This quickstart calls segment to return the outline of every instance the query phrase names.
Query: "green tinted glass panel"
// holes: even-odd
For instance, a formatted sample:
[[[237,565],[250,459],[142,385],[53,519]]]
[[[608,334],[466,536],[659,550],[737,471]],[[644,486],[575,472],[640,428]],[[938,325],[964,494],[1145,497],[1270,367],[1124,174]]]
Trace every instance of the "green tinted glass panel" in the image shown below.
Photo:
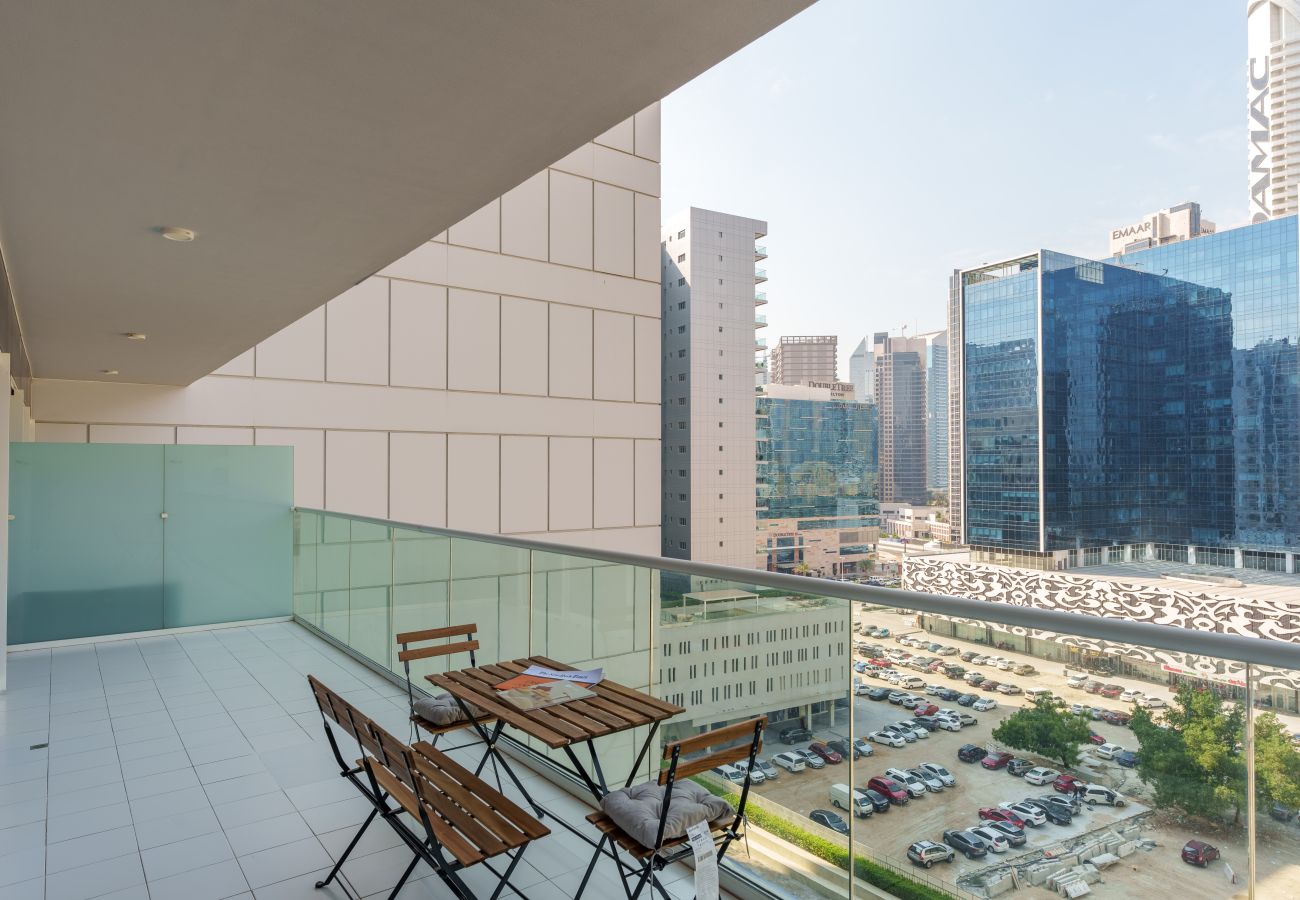
[[[11,512],[15,517],[9,528],[9,566],[8,641],[13,644],[147,630],[163,627],[163,501],[162,448],[158,446],[16,443],[11,445],[10,470]]]

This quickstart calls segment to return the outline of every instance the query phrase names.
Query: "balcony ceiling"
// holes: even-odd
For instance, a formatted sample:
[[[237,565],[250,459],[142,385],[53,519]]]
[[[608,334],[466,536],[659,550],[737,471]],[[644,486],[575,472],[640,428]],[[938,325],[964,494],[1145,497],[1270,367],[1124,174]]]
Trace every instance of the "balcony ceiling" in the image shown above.
[[[46,378],[99,379],[101,369],[119,369],[125,381],[183,385],[203,376],[637,111],[649,105],[806,7],[812,0],[381,0],[276,0],[121,0],[111,3],[45,0],[0,7],[0,241],[36,375]],[[163,225],[193,228],[199,239],[177,244],[158,235]],[[149,334],[146,342],[125,341],[128,330]]]

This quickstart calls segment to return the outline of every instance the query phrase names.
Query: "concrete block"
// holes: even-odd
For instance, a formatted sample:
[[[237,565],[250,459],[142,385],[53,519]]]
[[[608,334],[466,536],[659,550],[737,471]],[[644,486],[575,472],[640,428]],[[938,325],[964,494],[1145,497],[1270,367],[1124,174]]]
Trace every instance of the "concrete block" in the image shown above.
[[[1102,846],[1105,853],[1111,854],[1115,854],[1118,847],[1122,842],[1120,838],[1116,837],[1113,839],[1109,839],[1104,842]]]
[[[1114,854],[1121,858],[1125,858],[1133,854],[1137,848],[1137,842],[1132,840],[1127,840],[1119,844]]]
[[[1057,860],[1064,867],[1071,867],[1077,865],[1080,858],[1078,852],[1073,852],[1075,853],[1064,854],[1058,857]]]
[[[1079,880],[1063,886],[1062,892],[1063,896],[1072,899],[1081,897],[1091,893],[1091,889],[1086,882]]]
[[[1091,884],[1095,883],[1101,879],[1101,875],[1096,866],[1088,864],[1083,864],[1074,871],[1078,872],[1085,882]]]
[[[1029,883],[1033,886],[1039,886],[1045,884],[1048,879],[1057,872],[1062,870],[1064,866],[1054,861],[1050,863],[1041,864],[1033,867],[1028,870],[1028,875]]]
[[[1016,886],[1013,877],[1008,874],[995,881],[989,882],[984,885],[986,895],[990,898],[997,897],[1014,890]]]

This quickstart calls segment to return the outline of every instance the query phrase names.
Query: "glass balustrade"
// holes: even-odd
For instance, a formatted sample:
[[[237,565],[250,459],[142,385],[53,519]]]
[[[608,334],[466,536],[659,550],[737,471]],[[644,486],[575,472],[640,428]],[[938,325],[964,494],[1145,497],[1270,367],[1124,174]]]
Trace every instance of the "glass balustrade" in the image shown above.
[[[872,886],[905,898],[986,897],[1019,888],[1057,891],[1103,879],[1108,897],[1140,897],[1158,889],[1188,896],[1233,896],[1254,872],[1257,898],[1300,896],[1300,763],[1297,671],[1086,636],[1088,616],[1056,614],[1059,631],[1015,626],[1015,608],[981,602],[979,618],[901,608],[924,595],[817,580],[519,542],[301,510],[295,520],[295,617],[375,665],[400,674],[393,637],[400,631],[472,622],[478,626],[480,663],[541,655],[582,668],[601,666],[610,678],[683,707],[687,712],[664,724],[638,776],[658,771],[662,743],[761,715],[769,719],[749,798],[747,841],[731,850],[724,865],[761,892],[784,897],[868,897]],[[606,769],[630,769],[644,731],[611,736],[599,747]],[[736,802],[744,774],[723,768],[694,777],[710,791]],[[415,677],[468,664],[454,657],[413,663]],[[1170,628],[1145,633],[1179,638]]]

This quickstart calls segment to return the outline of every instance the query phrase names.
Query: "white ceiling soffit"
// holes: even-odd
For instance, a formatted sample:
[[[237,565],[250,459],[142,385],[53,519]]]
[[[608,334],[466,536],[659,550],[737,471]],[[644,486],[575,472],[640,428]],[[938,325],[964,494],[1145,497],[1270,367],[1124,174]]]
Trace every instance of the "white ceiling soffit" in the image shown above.
[[[157,0],[0,2],[0,238],[36,375],[47,378],[95,379],[103,369],[122,369],[120,381],[189,384],[389,263],[592,138],[665,95],[811,4],[809,0]],[[193,228],[199,239],[185,245],[163,239],[157,230],[165,225]],[[146,332],[149,340],[125,345],[129,331]]]

